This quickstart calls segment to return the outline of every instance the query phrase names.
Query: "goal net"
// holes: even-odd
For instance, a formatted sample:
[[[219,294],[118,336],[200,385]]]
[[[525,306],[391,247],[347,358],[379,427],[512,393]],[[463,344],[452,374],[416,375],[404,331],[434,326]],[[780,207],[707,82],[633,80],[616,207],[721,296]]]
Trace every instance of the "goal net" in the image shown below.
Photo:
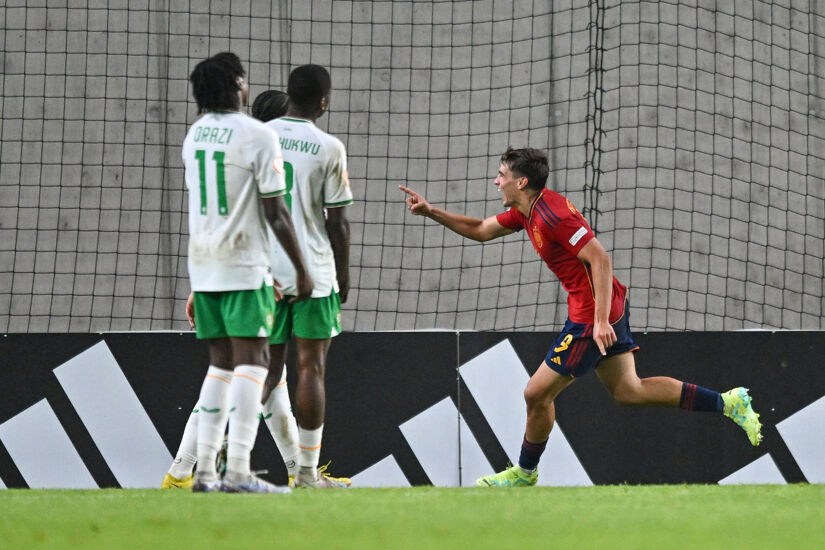
[[[75,2],[7,0],[0,7],[0,37],[4,45],[0,80],[0,330],[14,332],[137,330],[188,330],[183,308],[189,288],[186,270],[187,223],[180,146],[195,112],[187,77],[197,61],[223,50],[235,51],[247,66],[251,97],[269,88],[284,89],[290,68],[307,62],[329,66],[334,85],[330,112],[317,123],[346,144],[355,203],[346,210],[352,226],[352,289],[344,313],[345,330],[556,330],[566,318],[565,293],[521,233],[481,245],[406,212],[398,185],[409,186],[450,211],[486,218],[503,210],[493,182],[501,152],[509,145],[546,149],[552,166],[548,185],[565,195],[585,214],[613,259],[616,275],[629,287],[634,330],[822,329],[825,205],[825,3],[821,0],[729,1],[694,0],[262,1],[90,1]]]

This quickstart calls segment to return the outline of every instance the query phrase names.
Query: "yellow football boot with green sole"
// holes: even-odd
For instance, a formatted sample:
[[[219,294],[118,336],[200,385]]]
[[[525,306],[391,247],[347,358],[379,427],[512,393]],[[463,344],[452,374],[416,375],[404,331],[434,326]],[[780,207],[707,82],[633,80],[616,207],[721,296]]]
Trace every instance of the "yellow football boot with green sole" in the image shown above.
[[[482,477],[476,481],[476,485],[482,487],[527,487],[536,485],[538,477],[537,469],[530,474],[526,473],[522,468],[517,465],[508,468],[501,472]]]
[[[754,411],[751,405],[752,398],[748,393],[748,389],[743,387],[738,387],[721,394],[724,405],[723,414],[731,419],[745,431],[752,445],[757,446],[761,443],[762,439],[761,429],[762,425],[759,421],[759,414]]]

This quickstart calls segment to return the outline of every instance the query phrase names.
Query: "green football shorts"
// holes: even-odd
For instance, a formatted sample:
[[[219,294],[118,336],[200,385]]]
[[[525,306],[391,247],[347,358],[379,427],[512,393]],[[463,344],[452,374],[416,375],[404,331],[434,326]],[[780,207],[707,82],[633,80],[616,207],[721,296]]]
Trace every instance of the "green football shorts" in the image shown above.
[[[274,322],[275,302],[273,288],[265,284],[258,290],[221,291],[217,292],[194,292],[194,305],[197,339],[209,339],[231,337],[267,337],[271,335]]]
[[[298,338],[309,339],[329,339],[341,333],[341,304],[339,294],[333,290],[329,297],[319,298],[312,298],[290,304],[286,296],[276,304],[274,328],[269,339],[269,344],[285,344],[293,334]]]

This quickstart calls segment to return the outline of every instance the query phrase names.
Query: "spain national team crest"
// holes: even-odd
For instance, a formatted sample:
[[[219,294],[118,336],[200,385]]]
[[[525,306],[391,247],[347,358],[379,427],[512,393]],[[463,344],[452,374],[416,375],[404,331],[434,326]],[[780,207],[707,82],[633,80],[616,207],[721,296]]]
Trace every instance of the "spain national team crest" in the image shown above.
[[[534,243],[537,249],[538,249],[542,248],[543,244],[542,237],[537,225],[534,225],[532,229],[533,231]]]

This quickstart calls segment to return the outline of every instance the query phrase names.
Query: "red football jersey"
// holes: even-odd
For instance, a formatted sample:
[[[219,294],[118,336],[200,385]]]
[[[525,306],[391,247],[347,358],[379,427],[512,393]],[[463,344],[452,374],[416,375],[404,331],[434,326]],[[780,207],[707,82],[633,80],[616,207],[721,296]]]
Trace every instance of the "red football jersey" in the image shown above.
[[[570,201],[561,195],[546,188],[537,196],[531,207],[529,218],[513,207],[495,217],[502,226],[518,231],[525,227],[529,237],[536,251],[559,280],[568,293],[568,316],[572,322],[590,324],[594,321],[595,302],[590,265],[577,258],[577,254],[595,235],[587,222]],[[613,276],[612,298],[609,320],[612,324],[622,316],[627,289]]]

